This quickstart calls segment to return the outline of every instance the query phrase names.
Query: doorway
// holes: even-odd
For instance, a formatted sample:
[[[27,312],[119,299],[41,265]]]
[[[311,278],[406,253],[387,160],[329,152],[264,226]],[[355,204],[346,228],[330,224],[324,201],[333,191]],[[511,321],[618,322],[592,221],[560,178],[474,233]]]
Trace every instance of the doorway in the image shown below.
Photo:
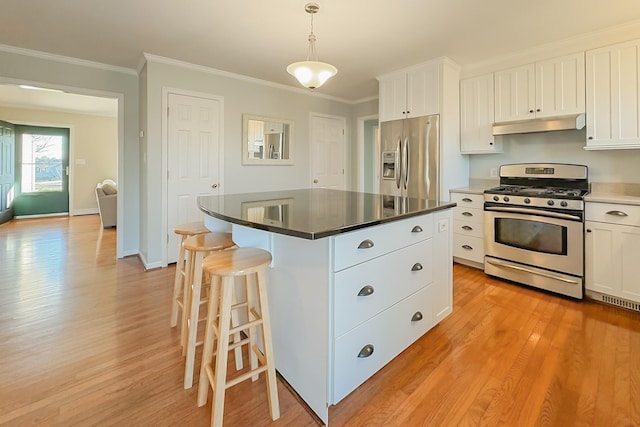
[[[15,125],[16,143],[16,168],[14,214],[17,218],[28,216],[43,216],[69,213],[69,128],[62,128]]]

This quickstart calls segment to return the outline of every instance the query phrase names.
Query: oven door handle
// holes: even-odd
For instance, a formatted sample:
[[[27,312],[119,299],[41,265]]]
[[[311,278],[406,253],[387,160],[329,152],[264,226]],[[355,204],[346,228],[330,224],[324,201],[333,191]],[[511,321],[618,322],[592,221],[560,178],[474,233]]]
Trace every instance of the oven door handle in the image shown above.
[[[486,262],[496,266],[510,269],[537,275],[561,281],[572,284],[580,284],[579,281],[572,280],[559,276],[549,273],[529,269],[525,267],[519,266],[493,259],[486,259]]]
[[[487,211],[491,211],[513,213],[520,213],[532,215],[543,216],[552,218],[573,220],[578,221],[582,221],[582,218],[579,216],[561,213],[538,210],[533,211],[532,209],[511,207],[485,207],[484,210]]]

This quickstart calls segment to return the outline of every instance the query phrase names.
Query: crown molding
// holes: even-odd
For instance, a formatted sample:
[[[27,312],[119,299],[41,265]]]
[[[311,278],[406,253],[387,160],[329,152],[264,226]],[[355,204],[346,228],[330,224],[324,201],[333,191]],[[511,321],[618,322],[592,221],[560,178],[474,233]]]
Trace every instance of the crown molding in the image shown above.
[[[126,74],[137,75],[136,70],[128,68],[115,66],[107,64],[91,61],[70,57],[39,51],[15,47],[13,46],[0,44],[0,51],[10,53],[42,59],[87,67],[122,73]]]
[[[634,39],[640,37],[640,20],[636,20],[627,23],[594,31],[569,38],[537,46],[506,55],[467,65],[462,68],[461,78],[467,78],[536,61],[593,49]]]
[[[356,104],[378,98],[377,97],[363,98],[363,100],[354,101],[329,95],[314,92],[304,89],[264,80],[213,68],[183,61],[147,53],[144,53],[143,56],[146,62],[153,62],[171,65],[204,73],[230,78],[256,84],[280,89],[304,95],[331,100],[348,104]],[[139,65],[138,70],[142,70],[144,66],[144,61]]]

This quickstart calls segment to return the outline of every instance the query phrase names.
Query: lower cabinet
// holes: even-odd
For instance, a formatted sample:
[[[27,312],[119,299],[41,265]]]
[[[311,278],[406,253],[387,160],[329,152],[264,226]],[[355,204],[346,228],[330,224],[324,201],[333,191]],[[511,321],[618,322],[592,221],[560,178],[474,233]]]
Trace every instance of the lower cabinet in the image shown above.
[[[478,268],[483,268],[484,258],[484,227],[483,223],[484,203],[484,194],[470,194],[466,192],[459,192],[453,189],[451,192],[451,201],[456,202],[457,206],[453,210],[453,216],[454,220],[453,229],[453,255],[455,261]]]
[[[585,288],[589,290],[635,302],[640,302],[640,206],[635,206],[600,203],[586,203],[585,240]]]

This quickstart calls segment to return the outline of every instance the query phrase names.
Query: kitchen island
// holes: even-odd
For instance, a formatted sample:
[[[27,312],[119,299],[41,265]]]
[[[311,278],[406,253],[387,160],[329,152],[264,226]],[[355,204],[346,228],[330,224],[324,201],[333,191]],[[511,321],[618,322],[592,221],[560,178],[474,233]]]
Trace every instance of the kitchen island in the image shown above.
[[[449,314],[452,309],[452,281],[451,210],[455,203],[327,189],[310,189],[198,197],[199,208],[208,215],[205,222],[211,230],[231,228],[237,246],[261,247],[272,252],[273,262],[268,272],[268,292],[276,369],[325,424],[329,423],[329,406],[338,402]]]

